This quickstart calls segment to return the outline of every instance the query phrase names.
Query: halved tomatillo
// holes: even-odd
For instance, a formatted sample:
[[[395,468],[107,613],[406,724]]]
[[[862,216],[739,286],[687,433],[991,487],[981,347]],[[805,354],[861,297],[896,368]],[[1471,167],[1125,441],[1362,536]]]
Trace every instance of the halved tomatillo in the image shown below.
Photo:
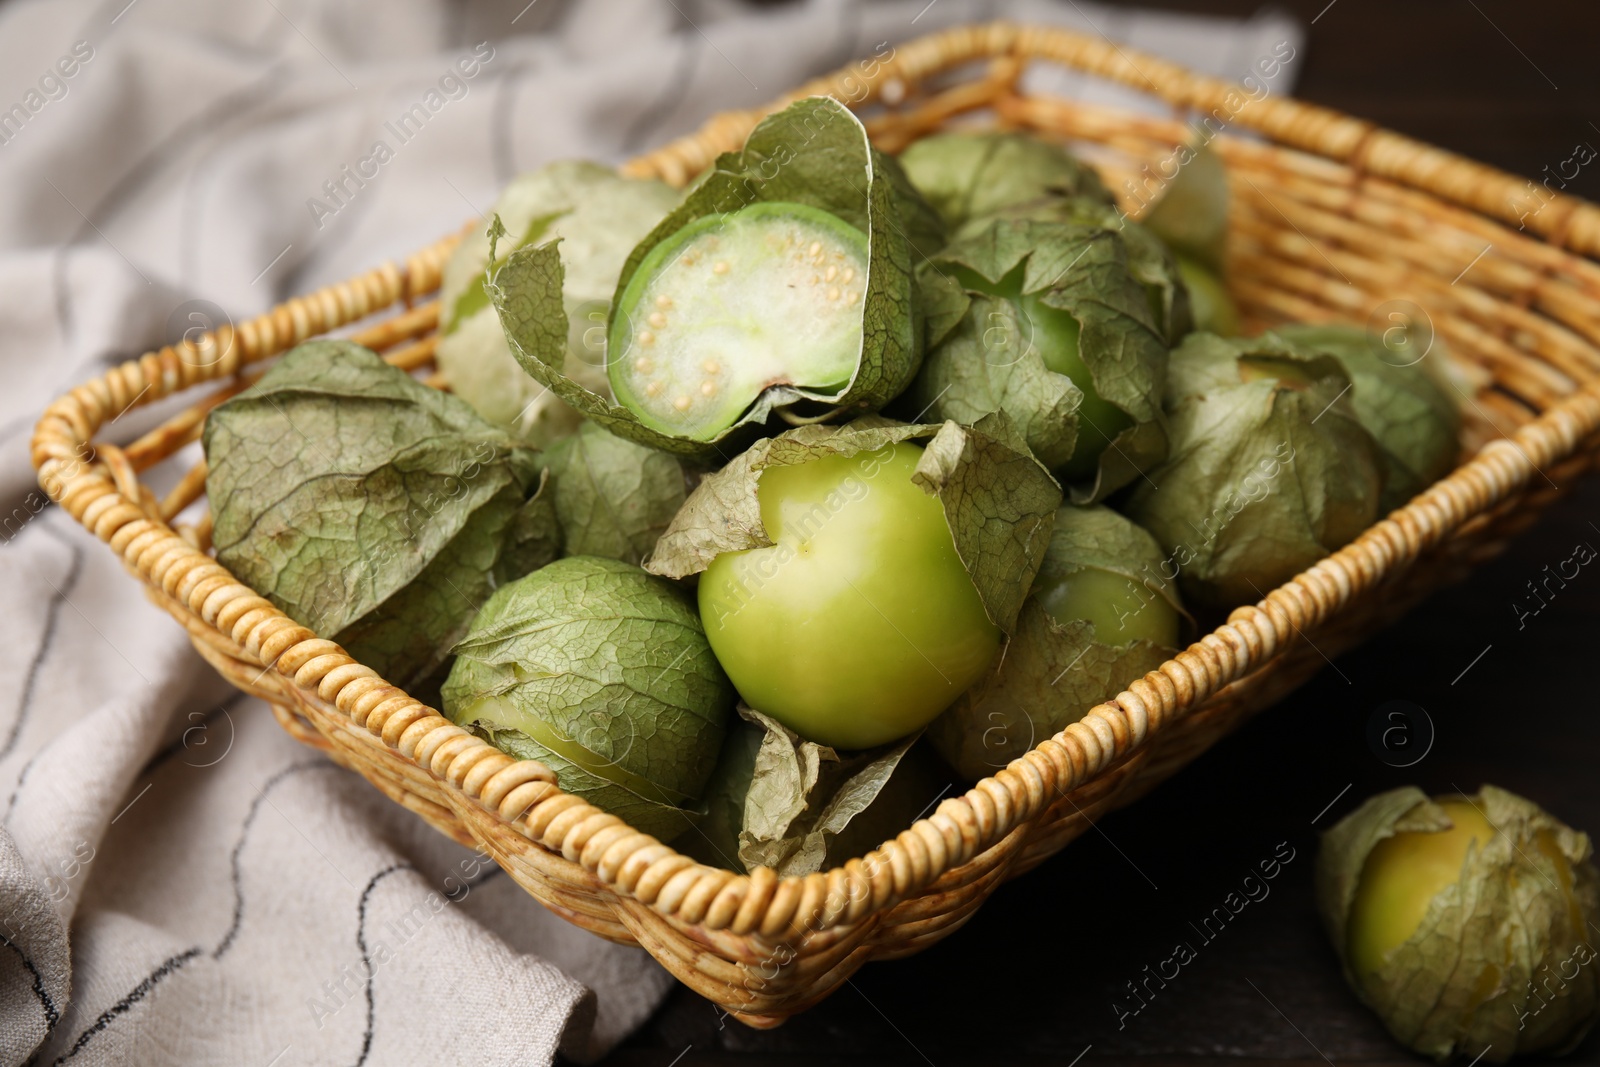
[[[610,327],[608,375],[615,398],[648,427],[669,434],[708,441],[734,424],[766,389],[788,385],[830,398],[847,389],[860,357],[868,259],[867,235],[830,213],[798,202],[761,202],[727,214],[704,216],[651,248],[627,284]]]
[[[601,395],[563,372],[570,326],[562,300],[563,266],[555,243],[517,248],[485,280],[512,354],[527,372],[586,418],[631,441],[708,463],[719,463],[757,437],[774,411],[796,424],[875,412],[906,392],[922,357],[928,320],[959,317],[964,296],[955,286],[924,289],[913,275],[913,249],[929,256],[943,241],[942,227],[891,158],[874,149],[860,120],[839,101],[820,96],[803,99],[759,122],[740,151],[721,155],[675,210],[634,248],[620,275],[607,326],[607,378],[614,396]],[[495,224],[491,236],[504,237],[504,224]]]

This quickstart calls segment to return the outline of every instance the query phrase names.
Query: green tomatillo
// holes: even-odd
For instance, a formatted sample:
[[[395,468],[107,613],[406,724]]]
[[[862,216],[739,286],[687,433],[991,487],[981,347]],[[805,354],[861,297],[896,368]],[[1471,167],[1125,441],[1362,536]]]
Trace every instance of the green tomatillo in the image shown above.
[[[1160,198],[1141,219],[1142,224],[1171,248],[1190,296],[1195,329],[1225,337],[1240,333],[1240,315],[1226,284],[1226,246],[1229,193],[1226,169],[1220,157],[1205,145],[1180,147],[1172,160],[1179,165],[1176,174],[1165,184]]]
[[[912,183],[952,229],[1012,207],[1047,197],[1079,197],[1108,205],[1114,202],[1095,172],[1062,147],[1026,133],[1014,131],[955,131],[921,138],[905,149],[899,159]]]
[[[1134,423],[1130,415],[1101,396],[1080,352],[1081,326],[1069,311],[1044,303],[1041,291],[1022,293],[1023,269],[1017,268],[995,283],[970,269],[956,266],[951,272],[969,291],[1013,301],[1023,336],[1034,346],[1046,369],[1071,381],[1082,394],[1075,412],[1079,430],[1072,451],[1058,470],[1068,481],[1080,481],[1094,473],[1099,457],[1111,440]]]
[[[700,577],[700,608],[713,650],[746,701],[811,739],[848,750],[867,747],[915,731],[955,699],[988,665],[999,645],[1000,631],[989,619],[956,550],[939,502],[911,481],[923,449],[902,441],[859,472],[857,457],[833,456],[764,471],[758,488],[763,525],[776,544],[718,556]]]
[[[1184,255],[1177,255],[1176,262],[1183,282],[1187,289],[1195,330],[1226,337],[1237,336],[1241,331],[1241,323],[1237,306],[1218,271]]]
[[[860,120],[845,105],[825,96],[797,101],[758,123],[739,152],[723,154],[676,208],[633,249],[620,273],[606,331],[607,380],[614,397],[564,370],[569,317],[562,303],[565,264],[556,244],[523,245],[496,266],[484,286],[500,317],[511,353],[530,375],[585,417],[639,444],[715,463],[757,437],[771,415],[797,423],[877,411],[903,392],[918,368],[934,297],[918,289],[913,260],[935,252],[945,239],[941,221],[909,184],[895,159],[874,149]]]
[[[862,343],[861,303],[868,280],[867,236],[830,213],[799,203],[762,202],[724,216],[704,216],[653,247],[639,265],[618,302],[612,326],[608,373],[613,393],[646,426],[663,433],[708,440],[733,424],[765,390],[793,386],[831,396],[843,393],[855,371]]]
[[[1600,881],[1588,837],[1562,824],[1529,800],[1487,785],[1477,795],[1430,798],[1412,786],[1372,797],[1325,834],[1316,872],[1319,907],[1351,985],[1397,1039],[1413,1050],[1443,1062],[1454,1056],[1503,1062],[1518,1054],[1561,1054],[1579,1044],[1600,1015],[1600,964],[1594,944],[1595,923],[1600,920]]]
[[[1084,565],[1070,573],[1036,582],[1035,593],[1043,610],[1063,626],[1079,619],[1093,626],[1097,641],[1112,646],[1120,646],[1136,640],[1145,640],[1166,648],[1176,648],[1181,627],[1182,610],[1164,594],[1154,595],[1136,579],[1114,570]]]
[[[429,388],[369,350],[344,340],[319,340],[298,345],[251,387],[211,411],[205,422],[206,484],[214,518],[213,540],[218,561],[290,617],[330,639],[396,686],[420,686],[446,662],[451,645],[465,633],[477,607],[493,590],[554,559],[560,543],[556,516],[536,452],[507,430],[490,424],[456,396]]]
[[[1080,717],[1097,703],[1112,698],[1132,680],[1157,667],[1176,651],[1186,617],[1162,550],[1151,535],[1107,506],[1067,506],[1059,508],[1046,555],[1005,651],[988,674],[930,726],[928,736],[950,764],[971,781],[990,775]]]
[[[845,750],[866,749],[916,732],[986,671],[1037,567],[1060,494],[1054,483],[999,421],[971,429],[955,426],[904,426],[868,418],[840,428],[807,426],[761,442],[700,484],[658,543],[647,569],[677,578],[698,572],[701,615],[711,647],[746,702],[809,741]]]
[[[997,220],[1057,222],[1114,233],[1125,249],[1127,272],[1145,289],[1152,318],[1170,348],[1196,328],[1187,277],[1178,258],[1158,236],[1109,203],[1090,197],[1047,196],[973,219],[951,235],[955,244],[980,233]]]
[[[902,405],[906,409],[970,424],[990,412],[1005,412],[1041,462],[1071,484],[1074,503],[1097,502],[1167,457],[1167,429],[1160,403],[1168,356],[1163,330],[1152,316],[1152,296],[1129,269],[1128,247],[1115,231],[1098,224],[1009,216],[972,228],[925,264],[920,275],[925,285],[958,290],[955,315],[930,321],[930,350]]]
[[[1250,603],[1356,537],[1376,518],[1382,476],[1377,445],[1352,411],[1350,378],[1335,359],[1298,346],[1271,332],[1247,341],[1194,332],[1172,355],[1164,398],[1172,432],[1172,457],[1132,485],[1119,506],[1159,541],[1188,602],[1219,611]]]
[[[770,717],[742,705],[704,795],[705,818],[697,825],[698,832],[681,844],[695,858],[746,873],[761,865],[783,877],[807,875],[864,854],[915,821],[921,811],[948,783],[939,761],[915,736],[869,749],[846,753],[806,740]]]
[[[1391,346],[1386,336],[1373,336],[1367,331],[1347,324],[1289,325],[1274,331],[1286,339],[1338,359],[1352,382],[1352,405],[1356,416],[1374,437],[1381,451],[1384,481],[1380,510],[1386,512],[1400,506],[1451,470],[1460,452],[1461,411],[1438,354],[1431,363],[1412,353],[1406,343]]]
[[[532,247],[558,240],[562,271],[561,300],[569,325],[563,353],[558,338],[552,338],[551,358],[562,372],[591,389],[605,389],[605,325],[614,287],[631,250],[681,199],[681,193],[660,181],[625,178],[609,167],[583,161],[556,161],[514,179],[501,194],[491,212],[508,232],[495,249],[502,259],[518,247]],[[484,284],[497,265],[491,262],[489,234],[478,228],[464,236],[442,271],[437,365],[453,391],[492,423],[509,427],[538,448],[572,432],[579,423],[580,415],[525,372],[514,357]]]
[[[540,760],[556,772],[561,788],[627,820],[632,827],[667,841],[693,824],[692,811],[715,765],[733,705],[732,689],[712,654],[692,604],[681,588],[621,561],[573,555],[499,588],[480,609],[467,636],[455,647],[456,659],[442,692],[446,714],[514,757]]]

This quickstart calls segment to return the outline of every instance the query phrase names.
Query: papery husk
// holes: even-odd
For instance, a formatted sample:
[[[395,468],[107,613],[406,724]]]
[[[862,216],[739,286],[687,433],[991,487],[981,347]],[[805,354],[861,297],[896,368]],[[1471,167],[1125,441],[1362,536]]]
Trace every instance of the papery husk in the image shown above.
[[[1442,1062],[1457,1057],[1497,1063],[1531,1053],[1560,1055],[1579,1045],[1600,1015],[1600,960],[1594,946],[1600,911],[1600,884],[1588,836],[1565,826],[1529,800],[1486,785],[1470,798],[1496,832],[1486,845],[1470,847],[1457,882],[1436,894],[1414,934],[1386,957],[1382,970],[1372,975],[1353,974],[1347,961],[1347,922],[1368,856],[1377,843],[1399,832],[1434,832],[1451,827],[1448,813],[1414,786],[1373,797],[1325,833],[1316,872],[1318,907],[1353,988],[1403,1045]]]

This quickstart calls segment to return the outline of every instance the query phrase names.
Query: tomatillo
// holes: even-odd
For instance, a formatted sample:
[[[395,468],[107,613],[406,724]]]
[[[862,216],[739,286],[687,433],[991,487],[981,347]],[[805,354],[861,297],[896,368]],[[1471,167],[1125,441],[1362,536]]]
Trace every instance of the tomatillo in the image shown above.
[[[1171,602],[1153,594],[1142,584],[1116,572],[1086,565],[1069,576],[1036,583],[1035,594],[1044,610],[1063,626],[1079,619],[1094,624],[1096,641],[1115,647],[1143,639],[1165,648],[1178,648],[1182,615]]]
[[[1195,329],[1227,337],[1239,335],[1241,328],[1238,309],[1221,276],[1215,271],[1189,256],[1178,254],[1176,260],[1180,275],[1189,292]]]
[[[1071,482],[1093,477],[1101,453],[1112,439],[1134,422],[1127,413],[1101,396],[1079,351],[1081,325],[1070,312],[1044,303],[1044,291],[1022,294],[1023,270],[1019,267],[996,283],[988,280],[976,271],[957,266],[950,269],[953,276],[968,290],[1011,300],[1017,307],[1026,342],[1036,348],[1046,368],[1070,379],[1083,395],[1078,411],[1078,438],[1071,455],[1059,472]]]
[[[1520,1054],[1562,1054],[1578,1045],[1600,1017],[1600,977],[1592,933],[1600,913],[1600,880],[1589,839],[1526,799],[1485,784],[1476,795],[1429,796],[1410,786],[1372,797],[1328,831],[1321,842],[1316,873],[1319,908],[1352,987],[1401,1043],[1442,1063],[1454,1056],[1500,1063]]]
[[[911,480],[924,449],[902,441],[852,456],[829,456],[762,470],[757,488],[761,520],[773,545],[719,554],[699,577],[699,605],[710,647],[746,702],[809,740],[841,749],[864,749],[910,734],[927,724],[982,675],[998,649],[1000,636],[958,554],[940,501]]]
[[[867,235],[827,212],[799,203],[761,202],[732,213],[702,217],[651,248],[619,297],[610,343],[619,356],[609,361],[608,374],[613,393],[645,425],[659,432],[711,440],[735,423],[765,390],[792,385],[838,395],[846,390],[860,361],[868,267]]]
[[[1351,969],[1362,983],[1380,972],[1387,957],[1417,932],[1435,895],[1458,882],[1470,847],[1481,851],[1495,833],[1479,809],[1464,798],[1440,798],[1433,803],[1448,816],[1449,829],[1398,832],[1378,842],[1367,856],[1358,889],[1347,918],[1347,956]]]

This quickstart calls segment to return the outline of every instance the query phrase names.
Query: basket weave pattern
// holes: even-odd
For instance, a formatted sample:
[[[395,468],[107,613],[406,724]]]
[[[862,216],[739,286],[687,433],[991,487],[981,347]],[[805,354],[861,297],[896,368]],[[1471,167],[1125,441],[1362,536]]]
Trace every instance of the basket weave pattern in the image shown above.
[[[823,873],[787,879],[761,868],[747,876],[699,864],[559,788],[546,767],[501,754],[281,613],[210,558],[210,517],[175,528],[175,517],[204,494],[203,462],[159,499],[139,475],[198,438],[206,412],[259,377],[248,368],[308,338],[393,311],[349,335],[407,371],[431,365],[438,304],[417,301],[436,290],[455,237],[211,335],[147,354],[71,391],[43,412],[31,449],[45,491],[120,556],[225,678],[271,703],[283,726],[464,844],[487,850],[533,897],[601,937],[641,944],[683,981],[751,1025],[772,1025],[826,996],[867,960],[911,954],[956,930],[1001,882],[1056,852],[1109,809],[1130,802],[1416,600],[1492,555],[1594,462],[1600,385],[1600,209],[1556,194],[1516,230],[1523,181],[1328,110],[1269,96],[1237,111],[1230,125],[1257,130],[1265,139],[1216,138],[1231,181],[1230,282],[1251,327],[1284,320],[1365,322],[1379,302],[1402,297],[1426,308],[1451,355],[1479,384],[1466,407],[1465,464],[1343,549],[1262,598],[1106,703],[865,856]],[[876,141],[892,151],[968,112],[1087,146],[1113,190],[1190,137],[1181,115],[1220,109],[1233,86],[1079,33],[994,24],[951,30],[901,46],[890,58],[817,80],[767,108],[721,114],[695,134],[628,165],[629,173],[683,183],[739,143],[762,116],[800,96],[828,93],[861,107]],[[1025,93],[1020,77],[1033,61],[1051,61],[1144,90],[1174,105],[1174,119],[1149,118]],[[218,383],[186,411],[121,449],[93,437],[123,411],[208,382]]]

